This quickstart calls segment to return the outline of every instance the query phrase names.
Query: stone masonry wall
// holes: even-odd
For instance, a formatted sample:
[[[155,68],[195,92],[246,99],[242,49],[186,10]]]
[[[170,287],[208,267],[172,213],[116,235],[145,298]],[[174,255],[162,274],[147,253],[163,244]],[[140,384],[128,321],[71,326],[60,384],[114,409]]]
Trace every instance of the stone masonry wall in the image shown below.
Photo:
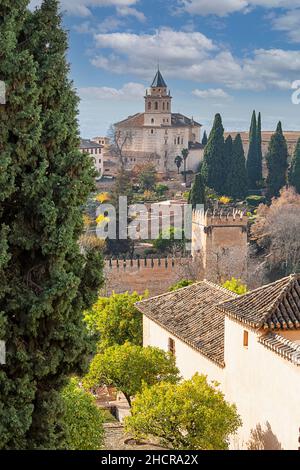
[[[195,276],[194,272],[195,268],[192,259],[188,258],[145,259],[125,260],[106,260],[105,265],[105,273],[106,283],[102,294],[108,296],[113,292],[119,293],[135,291],[142,295],[148,289],[150,297],[162,294],[168,291],[170,287],[180,280],[186,278],[191,279]]]

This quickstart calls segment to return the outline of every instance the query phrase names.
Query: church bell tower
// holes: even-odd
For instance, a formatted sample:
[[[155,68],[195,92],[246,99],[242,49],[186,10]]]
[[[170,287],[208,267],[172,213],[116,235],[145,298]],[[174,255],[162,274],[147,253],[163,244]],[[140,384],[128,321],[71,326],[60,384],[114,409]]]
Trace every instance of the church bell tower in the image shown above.
[[[171,126],[171,112],[172,98],[169,91],[166,83],[158,67],[158,70],[151,85],[150,89],[147,90],[145,98],[145,125],[154,127],[161,126]]]

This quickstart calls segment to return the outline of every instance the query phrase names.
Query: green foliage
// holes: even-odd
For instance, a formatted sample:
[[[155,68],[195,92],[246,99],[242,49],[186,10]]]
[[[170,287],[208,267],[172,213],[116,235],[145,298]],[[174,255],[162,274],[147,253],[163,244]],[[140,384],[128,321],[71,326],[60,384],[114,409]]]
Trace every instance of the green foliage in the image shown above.
[[[259,123],[257,123],[256,114],[254,110],[253,112],[249,136],[249,148],[247,160],[247,165],[248,185],[249,189],[256,189],[258,181],[262,180],[261,142],[261,121],[259,118]]]
[[[154,190],[157,178],[157,174],[155,166],[151,164],[147,164],[142,168],[138,178],[141,187],[144,191],[149,190]]]
[[[88,392],[79,387],[77,378],[72,378],[69,383],[62,391],[62,397],[64,409],[64,429],[66,436],[64,444],[64,448],[68,450],[99,450],[103,449],[103,443],[104,431],[103,427],[104,417],[102,412],[98,407],[96,403],[96,399]]]
[[[85,313],[85,320],[89,329],[92,333],[97,335],[100,341],[100,347],[103,348],[117,344],[121,345],[128,341],[136,345],[142,345],[143,333],[143,325],[142,315],[134,305],[143,299],[143,297],[134,292],[133,294],[126,293],[118,294],[113,293],[110,297],[100,297],[92,309]]]
[[[178,175],[179,173],[180,169],[183,162],[183,160],[182,156],[178,155],[177,157],[176,155],[174,162],[176,164],[178,171]]]
[[[261,184],[263,180],[263,164],[262,143],[262,127],[261,114],[260,111],[258,115],[257,126],[257,186],[258,188]]]
[[[158,238],[153,242],[153,247],[157,250],[162,253],[171,253],[179,251],[183,251],[185,247],[185,238],[184,231],[171,227],[171,228],[163,230],[160,234]]]
[[[127,431],[134,435],[137,439],[153,436],[159,439],[162,445],[172,449],[185,450],[227,450],[229,436],[235,433],[241,424],[241,421],[234,406],[226,402],[222,393],[216,388],[216,384],[209,385],[205,376],[196,374],[191,380],[184,381],[176,385],[167,383],[162,383],[149,388],[144,388],[142,392],[137,395],[133,403],[131,416],[126,419],[125,423]]]
[[[237,134],[231,146],[231,156],[227,157],[227,173],[226,190],[226,194],[234,199],[244,199],[247,193],[247,177],[246,164],[243,146],[242,141],[240,134]]]
[[[202,168],[201,170],[202,176],[206,185],[220,194],[224,194],[225,184],[224,186],[225,179],[224,177],[225,173],[224,158],[225,149],[224,148],[224,130],[220,114],[216,114],[214,122],[204,153],[204,158]]]
[[[268,173],[267,182],[267,195],[270,200],[273,197],[278,197],[280,194],[280,190],[286,185],[287,181],[288,157],[288,152],[286,140],[283,134],[281,122],[279,122],[275,133],[271,138],[266,158],[267,162]]]
[[[202,140],[202,145],[206,146],[208,142],[208,139],[207,134],[205,129]]]
[[[246,196],[246,201],[249,206],[252,207],[257,207],[261,204],[263,204],[266,202],[266,198],[264,196],[252,195],[247,197]]]
[[[247,293],[248,291],[248,289],[246,285],[242,283],[242,281],[233,277],[232,276],[231,280],[226,281],[223,285],[222,287],[226,288],[226,289],[231,291],[239,295],[242,295]]]
[[[196,209],[197,205],[204,205],[205,207],[206,201],[206,190],[202,176],[199,172],[195,178],[195,180],[191,189],[189,196],[188,203],[191,204],[193,209]]]
[[[294,153],[293,158],[290,169],[289,176],[289,184],[295,188],[298,194],[300,194],[300,139],[299,139]]]
[[[162,381],[166,381],[175,384],[179,379],[179,372],[175,363],[175,359],[172,355],[157,348],[149,347],[144,348],[140,346],[132,345],[128,342],[121,346],[118,345],[108,348],[95,356],[91,363],[89,372],[84,380],[84,384],[85,388],[90,389],[104,384],[114,386],[125,395],[130,405],[132,396],[133,397],[142,389],[143,385],[150,386]]]
[[[164,195],[169,189],[170,188],[166,185],[161,183],[157,184],[156,183],[155,190],[156,194],[160,197],[164,196]]]
[[[94,185],[94,170],[90,157],[78,151],[79,139],[77,119],[78,98],[68,77],[69,69],[66,61],[67,37],[61,26],[61,19],[57,12],[58,2],[54,0],[45,0],[41,8],[31,14],[26,8],[28,2],[17,0],[1,6],[1,51],[0,74],[7,86],[7,104],[0,107],[1,154],[0,159],[0,229],[1,233],[0,252],[0,315],[1,337],[7,344],[7,364],[0,370],[0,404],[0,444],[1,449],[43,449],[60,447],[63,436],[61,432],[62,407],[61,390],[71,373],[84,370],[87,364],[90,348],[82,313],[97,299],[97,292],[102,280],[102,261],[100,256],[89,251],[81,254],[78,241],[83,229],[82,210]]]
[[[182,288],[187,287],[195,283],[195,282],[196,281],[192,280],[183,279],[174,285],[170,288],[170,292],[176,291]]]

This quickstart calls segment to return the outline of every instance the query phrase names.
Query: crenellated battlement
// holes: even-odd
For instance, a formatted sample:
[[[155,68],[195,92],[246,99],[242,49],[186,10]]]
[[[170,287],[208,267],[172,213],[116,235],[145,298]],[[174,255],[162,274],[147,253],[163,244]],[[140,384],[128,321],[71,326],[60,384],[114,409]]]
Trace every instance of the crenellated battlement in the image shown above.
[[[245,212],[237,209],[233,209],[231,210],[221,210],[209,211],[199,210],[193,211],[192,220],[193,224],[202,225],[200,226],[207,227],[213,225],[219,225],[223,226],[234,225],[248,225],[248,217]]]
[[[105,258],[105,268],[108,270],[131,270],[140,270],[145,268],[156,269],[170,269],[174,268],[179,264],[186,263],[192,257],[188,257],[170,257],[156,258],[150,257],[122,258]]]

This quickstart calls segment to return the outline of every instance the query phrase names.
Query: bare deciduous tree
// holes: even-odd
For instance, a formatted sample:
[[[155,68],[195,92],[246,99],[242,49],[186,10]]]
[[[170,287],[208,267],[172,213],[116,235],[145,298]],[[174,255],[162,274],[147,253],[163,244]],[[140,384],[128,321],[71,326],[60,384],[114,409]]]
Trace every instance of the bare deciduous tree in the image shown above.
[[[273,199],[271,206],[261,205],[258,210],[256,222],[251,229],[251,233],[258,246],[264,250],[266,256],[265,261],[266,267],[270,273],[276,271],[279,278],[282,274],[287,275],[298,271],[300,267],[300,196],[291,188],[282,190],[280,197],[277,199]]]
[[[133,138],[133,134],[131,129],[121,129],[114,125],[111,125],[108,132],[108,137],[110,141],[110,152],[112,156],[118,159],[122,171],[125,169],[125,164],[126,162],[124,152],[127,145],[131,143]]]

